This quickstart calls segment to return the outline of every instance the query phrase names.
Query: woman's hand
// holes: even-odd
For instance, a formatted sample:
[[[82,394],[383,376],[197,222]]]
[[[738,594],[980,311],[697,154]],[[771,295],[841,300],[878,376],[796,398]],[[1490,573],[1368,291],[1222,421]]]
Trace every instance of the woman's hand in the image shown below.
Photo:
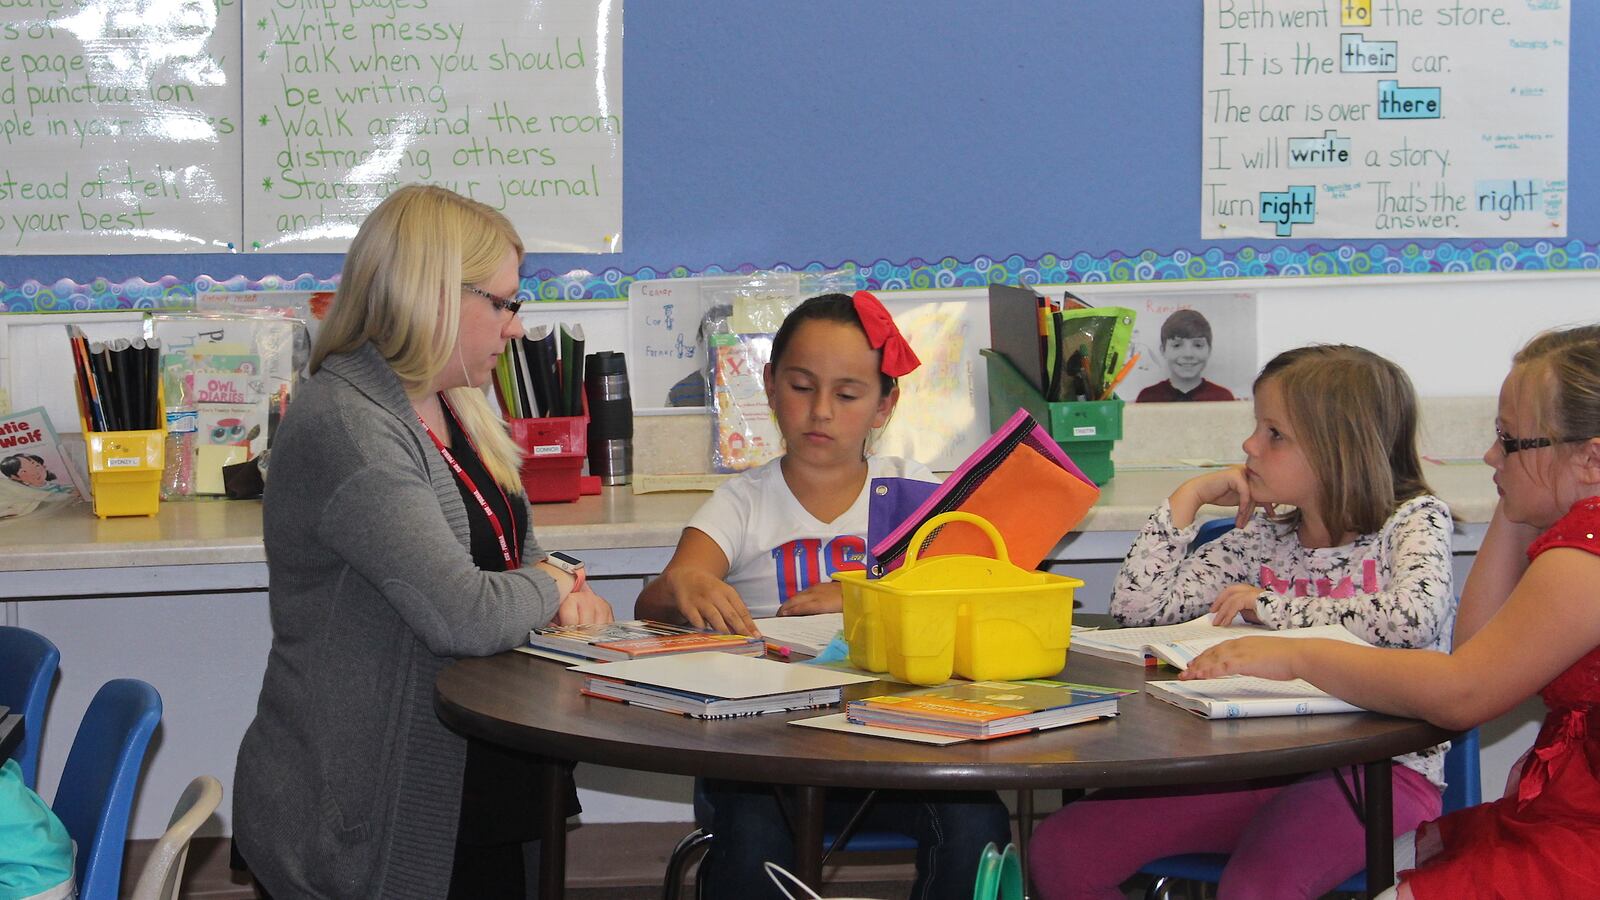
[[[815,585],[795,595],[781,605],[778,611],[778,616],[799,616],[838,612],[842,612],[842,587],[839,582],[830,581]]]
[[[594,593],[586,583],[583,588],[569,592],[560,603],[554,620],[555,624],[566,626],[610,623],[615,619],[611,606],[605,599]]]
[[[1297,647],[1310,641],[1276,638],[1252,637],[1226,641],[1205,651],[1193,660],[1179,677],[1182,681],[1239,674],[1256,676],[1276,680],[1289,680],[1297,677],[1294,663]]]
[[[1261,625],[1261,621],[1256,611],[1256,603],[1261,591],[1254,585],[1240,583],[1228,586],[1221,591],[1213,602],[1210,609],[1213,624],[1220,626],[1227,625],[1236,615],[1242,615],[1245,621]]]
[[[1207,505],[1238,507],[1235,523],[1240,529],[1247,524],[1256,506],[1251,501],[1249,482],[1244,465],[1237,465],[1200,475],[1185,482],[1169,497],[1173,526],[1184,529],[1193,523],[1200,507]],[[1272,506],[1265,505],[1270,513]]]

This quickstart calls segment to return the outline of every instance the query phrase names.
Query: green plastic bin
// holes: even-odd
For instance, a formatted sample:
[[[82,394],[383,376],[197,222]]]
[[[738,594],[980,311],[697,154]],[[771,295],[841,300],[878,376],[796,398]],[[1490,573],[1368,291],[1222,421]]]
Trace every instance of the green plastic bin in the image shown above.
[[[1115,470],[1111,455],[1115,442],[1122,437],[1122,412],[1124,401],[1118,398],[1102,401],[1047,403],[1006,357],[991,349],[981,349],[986,362],[991,430],[998,428],[1020,408],[1025,409],[1040,423],[1080,469],[1097,485],[1103,485],[1113,478]]]

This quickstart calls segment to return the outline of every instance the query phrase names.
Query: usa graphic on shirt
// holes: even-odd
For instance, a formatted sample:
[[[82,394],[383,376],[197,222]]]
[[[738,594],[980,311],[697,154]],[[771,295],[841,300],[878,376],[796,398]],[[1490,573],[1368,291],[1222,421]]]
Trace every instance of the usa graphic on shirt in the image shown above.
[[[836,572],[865,570],[865,541],[860,535],[843,534],[827,540],[808,538],[792,540],[771,549],[779,603],[785,603],[793,596],[809,588],[825,582]]]

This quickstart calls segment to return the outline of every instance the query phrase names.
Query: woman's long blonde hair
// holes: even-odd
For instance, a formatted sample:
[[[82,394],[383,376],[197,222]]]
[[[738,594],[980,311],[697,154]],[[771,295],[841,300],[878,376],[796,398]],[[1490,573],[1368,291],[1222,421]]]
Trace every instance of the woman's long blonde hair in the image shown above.
[[[437,186],[411,184],[392,192],[363,222],[346,255],[337,292],[312,352],[310,370],[314,373],[329,354],[351,352],[370,341],[390,365],[413,400],[426,392],[446,366],[454,362],[463,285],[489,280],[512,250],[520,261],[525,249],[511,222],[493,208]],[[478,387],[449,388],[445,393],[491,475],[505,491],[521,493],[521,452],[508,433],[504,422]]]

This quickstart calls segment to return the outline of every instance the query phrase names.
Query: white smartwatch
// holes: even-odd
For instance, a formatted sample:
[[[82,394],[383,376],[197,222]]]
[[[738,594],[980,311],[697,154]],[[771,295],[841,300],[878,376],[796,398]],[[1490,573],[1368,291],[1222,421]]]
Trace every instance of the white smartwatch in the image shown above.
[[[576,557],[559,551],[552,551],[547,555],[545,562],[554,567],[573,576],[575,581],[572,591],[578,591],[583,587],[586,581],[586,572],[585,563]]]

